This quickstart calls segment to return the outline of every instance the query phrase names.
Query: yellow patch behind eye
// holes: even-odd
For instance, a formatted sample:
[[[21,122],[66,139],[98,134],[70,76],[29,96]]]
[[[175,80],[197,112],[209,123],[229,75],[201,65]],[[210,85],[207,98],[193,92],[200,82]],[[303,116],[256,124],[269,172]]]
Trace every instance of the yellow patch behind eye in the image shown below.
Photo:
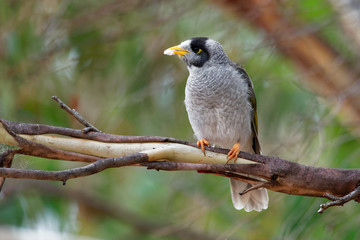
[[[200,48],[196,54],[200,54],[202,52],[202,48],[201,50]]]

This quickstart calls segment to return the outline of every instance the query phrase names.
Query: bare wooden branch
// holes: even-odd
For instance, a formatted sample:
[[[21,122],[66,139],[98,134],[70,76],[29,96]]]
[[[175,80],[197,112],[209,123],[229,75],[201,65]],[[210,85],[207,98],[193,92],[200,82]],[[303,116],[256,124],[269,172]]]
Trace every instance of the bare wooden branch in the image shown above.
[[[56,96],[52,96],[52,99],[59,103],[60,108],[64,110],[72,116],[78,121],[86,127],[86,128],[83,129],[82,132],[87,133],[92,131],[97,132],[101,132],[101,131],[91,124],[84,118],[81,115],[76,109],[71,109],[65,104]]]
[[[187,145],[192,146],[196,146],[196,143],[190,143],[186,141],[173,138],[156,136],[134,136],[116,135],[107,133],[103,133],[93,132],[85,133],[80,130],[46,125],[27,123],[22,123],[9,121],[2,119],[0,120],[5,123],[5,124],[10,131],[14,131],[18,134],[31,135],[56,134],[62,135],[70,137],[86,139],[98,141],[102,142],[121,143],[128,143],[165,142],[178,143]],[[208,147],[204,148],[208,150],[212,148]]]
[[[6,168],[0,168],[0,177],[65,181],[69,179],[91,175],[109,168],[120,167],[132,165],[145,166],[150,169],[173,171],[197,171],[201,173],[218,175],[239,180],[250,183],[256,187],[263,187],[275,191],[289,194],[324,198],[327,193],[340,198],[347,195],[356,189],[360,180],[360,169],[336,169],[306,166],[275,157],[241,152],[235,164],[227,164],[226,154],[230,150],[207,147],[206,156],[195,145],[180,140],[162,137],[120,136],[97,132],[92,132],[85,134],[78,130],[36,124],[18,123],[4,120],[0,120],[0,144],[6,144],[18,147],[15,152],[9,152],[1,157],[5,158],[11,158],[10,154],[24,154],[55,159],[73,160],[92,163],[82,167],[60,171],[46,171]],[[55,132],[57,136],[48,135]],[[360,198],[352,198],[357,202]]]
[[[137,153],[136,154],[128,155],[123,157],[115,158],[101,159],[95,162],[89,164],[85,166],[66,170],[58,171],[27,170],[27,169],[1,168],[0,169],[0,176],[5,177],[17,178],[28,179],[47,180],[60,181],[64,183],[70,179],[87,176],[97,173],[109,168],[114,168],[128,166],[144,162],[148,160],[147,154]]]
[[[348,194],[342,197],[337,197],[329,193],[325,193],[324,196],[333,201],[323,204],[320,205],[320,210],[319,208],[318,213],[322,213],[327,209],[330,207],[335,206],[342,206],[346,203],[352,200],[355,200],[359,202],[360,190],[360,186],[357,187],[357,188]]]
[[[289,194],[298,195],[320,197],[324,197],[324,193],[331,193],[337,196],[343,196],[355,189],[360,179],[360,169],[338,169],[314,167],[303,165],[293,162],[288,161],[275,157],[260,155],[266,158],[266,162],[259,164],[202,164],[190,163],[168,162],[149,162],[141,164],[153,169],[170,171],[189,170],[205,171],[217,173],[228,172],[243,174],[247,174],[261,178],[269,182],[266,188],[275,191]],[[243,180],[253,184],[260,184],[259,180],[256,182]],[[259,155],[253,154],[258,157]]]
[[[5,151],[1,154],[0,155],[0,167],[3,168],[10,168],[12,164],[13,159],[18,150],[14,149],[10,149]],[[0,191],[1,191],[4,184],[6,178],[3,176],[1,177],[0,178]]]
[[[92,156],[79,153],[75,151],[68,151],[50,146],[46,146],[42,144],[32,141],[30,141],[20,136],[17,132],[12,130],[6,123],[7,122],[0,119],[0,125],[1,123],[0,132],[0,137],[2,134],[3,138],[0,141],[0,143],[6,144],[18,147],[21,147],[14,154],[21,154],[34,156],[48,158],[52,159],[74,161],[89,162],[93,162],[99,159],[99,157]],[[22,124],[19,124],[20,129],[26,126]],[[6,131],[9,134],[5,134]]]

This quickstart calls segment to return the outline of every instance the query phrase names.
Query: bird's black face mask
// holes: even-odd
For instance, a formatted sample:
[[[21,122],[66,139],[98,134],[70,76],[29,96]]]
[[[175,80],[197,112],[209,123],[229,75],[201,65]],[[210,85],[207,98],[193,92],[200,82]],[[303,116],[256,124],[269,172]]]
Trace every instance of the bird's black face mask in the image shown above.
[[[190,44],[191,52],[185,56],[184,57],[183,59],[188,66],[202,67],[205,63],[209,60],[210,56],[206,46],[206,40],[209,38],[198,37],[200,38],[192,38]]]

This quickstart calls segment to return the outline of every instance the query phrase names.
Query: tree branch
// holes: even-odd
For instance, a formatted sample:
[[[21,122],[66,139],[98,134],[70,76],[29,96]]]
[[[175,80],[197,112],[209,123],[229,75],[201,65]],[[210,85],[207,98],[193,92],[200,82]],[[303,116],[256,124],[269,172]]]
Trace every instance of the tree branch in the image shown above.
[[[82,132],[87,133],[92,131],[97,132],[102,132],[99,130],[91,124],[84,118],[81,115],[76,109],[71,109],[65,104],[56,96],[52,96],[52,99],[56,101],[59,104],[60,108],[64,109],[67,112],[72,116],[78,121],[86,127],[86,128],[83,129]]]
[[[172,171],[197,171],[201,173],[218,175],[243,181],[255,185],[255,188],[262,187],[278,192],[296,195],[319,197],[325,197],[329,194],[338,197],[346,196],[357,188],[360,178],[360,169],[336,169],[306,166],[275,157],[241,152],[235,164],[227,164],[226,154],[230,150],[207,147],[206,156],[194,144],[171,138],[139,136],[121,136],[97,132],[83,133],[79,130],[35,124],[17,123],[0,119],[0,144],[6,144],[18,147],[18,149],[7,151],[1,155],[2,159],[11,159],[14,154],[23,154],[54,159],[72,160],[90,163],[86,166],[60,171],[47,171],[5,168],[0,168],[0,177],[53,180],[65,182],[69,179],[91,175],[109,168],[121,167],[133,165],[145,166],[149,169]],[[359,198],[352,194],[345,199],[359,201]],[[48,135],[55,132],[57,136]],[[249,188],[246,192],[253,190]]]
[[[53,171],[31,170],[22,169],[6,168],[0,168],[0,176],[4,177],[17,178],[27,179],[48,180],[61,181],[65,184],[66,181],[70,179],[92,175],[100,172],[106,169],[111,168],[115,168],[128,166],[133,165],[147,161],[148,159],[146,154],[138,153],[117,158],[113,158],[101,159],[82,167],[59,171]]]
[[[360,190],[360,184],[357,188],[348,194],[342,197],[338,197],[331,195],[333,194],[325,193],[324,196],[333,201],[323,204],[320,205],[320,210],[319,208],[318,213],[322,213],[328,208],[334,206],[342,206],[346,203],[352,200],[356,199],[358,200],[355,200],[359,202]]]

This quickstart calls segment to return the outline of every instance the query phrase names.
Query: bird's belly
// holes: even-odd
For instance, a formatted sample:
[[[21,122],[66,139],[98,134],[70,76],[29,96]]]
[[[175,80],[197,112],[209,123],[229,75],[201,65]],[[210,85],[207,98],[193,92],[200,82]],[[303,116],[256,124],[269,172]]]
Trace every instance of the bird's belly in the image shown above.
[[[249,140],[252,135],[251,124],[251,114],[252,108],[248,100],[247,86],[244,81],[240,81],[234,80],[229,72],[225,72],[220,76],[216,76],[216,72],[206,72],[199,76],[195,77],[190,74],[185,91],[185,103],[191,125],[198,140],[203,138],[207,139],[210,143],[225,148],[231,148],[234,144],[238,142],[243,146],[249,143]],[[211,81],[214,77],[218,81]],[[241,150],[247,151],[246,147]]]
[[[197,105],[192,106],[187,106],[189,117],[190,122],[195,134],[198,139],[204,138],[208,140],[210,144],[225,148],[231,148],[236,142],[240,142],[241,146],[242,145],[247,142],[251,135],[251,129],[249,115],[242,112],[241,109],[233,109],[230,107],[226,107],[204,108]]]

